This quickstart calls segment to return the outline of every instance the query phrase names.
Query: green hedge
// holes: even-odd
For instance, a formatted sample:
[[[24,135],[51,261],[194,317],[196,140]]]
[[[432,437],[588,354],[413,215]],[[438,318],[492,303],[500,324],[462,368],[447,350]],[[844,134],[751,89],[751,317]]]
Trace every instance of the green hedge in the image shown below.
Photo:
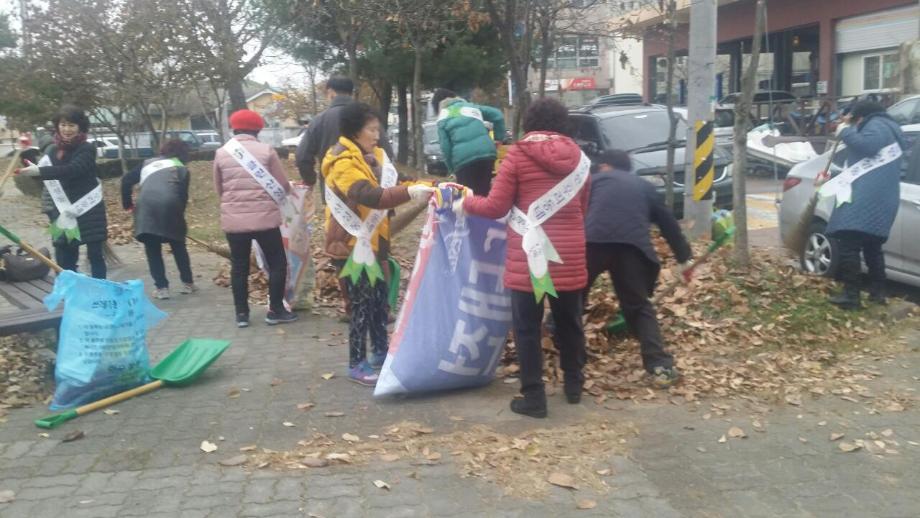
[[[189,155],[190,161],[213,161],[215,156],[215,150],[206,150],[192,151]]]

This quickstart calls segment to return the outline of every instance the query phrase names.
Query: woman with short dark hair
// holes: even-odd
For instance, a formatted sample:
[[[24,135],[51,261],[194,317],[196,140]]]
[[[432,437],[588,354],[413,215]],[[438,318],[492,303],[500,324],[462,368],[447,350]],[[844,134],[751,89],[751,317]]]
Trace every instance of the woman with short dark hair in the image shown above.
[[[528,109],[524,118],[525,137],[510,149],[487,197],[467,196],[454,207],[470,214],[495,219],[510,213],[504,285],[512,291],[511,297],[514,337],[520,366],[522,399],[511,401],[511,411],[533,417],[546,417],[547,406],[542,374],[541,323],[544,311],[544,294],[550,294],[549,302],[556,326],[555,344],[560,353],[566,399],[573,404],[580,402],[584,379],[582,370],[586,360],[584,332],[582,326],[582,293],[587,281],[584,220],[588,202],[590,162],[573,140],[566,135],[569,129],[568,110],[556,100],[545,98],[535,101]]]
[[[104,243],[107,238],[107,220],[101,185],[96,172],[96,147],[87,141],[90,122],[83,109],[65,104],[53,118],[54,130],[54,143],[47,148],[46,153],[39,162],[20,169],[20,173],[40,175],[44,185],[42,195],[42,209],[50,219],[56,262],[64,269],[77,270],[80,245],[86,245],[92,277],[105,279],[107,273],[103,250]]]
[[[168,299],[170,295],[162,253],[162,244],[169,245],[183,284],[178,293],[190,294],[196,291],[186,243],[187,227],[184,215],[189,197],[189,172],[185,164],[189,159],[189,146],[177,138],[166,142],[162,145],[158,156],[147,160],[131,172],[123,176],[121,184],[123,209],[134,212],[134,234],[136,239],[144,245],[148,265],[155,287],[152,296],[156,299]],[[136,204],[132,201],[132,190],[135,185],[141,185]]]
[[[351,301],[351,317],[349,323],[349,380],[367,386],[375,385],[388,349],[387,325],[388,315],[388,291],[384,270],[389,253],[389,210],[409,201],[426,199],[434,191],[433,187],[400,177],[383,150],[377,145],[380,137],[380,118],[369,105],[354,103],[342,108],[340,126],[342,134],[337,143],[329,149],[323,161],[322,172],[326,182],[326,228],[325,251],[333,260],[345,281],[345,288]],[[373,352],[368,360],[366,342],[369,333]]]

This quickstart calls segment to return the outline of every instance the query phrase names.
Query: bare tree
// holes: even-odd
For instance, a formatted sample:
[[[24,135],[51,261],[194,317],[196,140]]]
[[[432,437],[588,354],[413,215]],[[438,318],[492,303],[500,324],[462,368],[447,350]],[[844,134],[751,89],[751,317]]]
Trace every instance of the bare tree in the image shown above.
[[[513,109],[512,128],[515,135],[520,133],[522,116],[530,101],[530,93],[527,84],[532,53],[534,32],[533,28],[534,12],[534,0],[483,0],[484,9],[498,33],[508,61],[513,101]]]
[[[740,98],[735,107],[734,136],[733,151],[733,216],[736,228],[734,254],[739,264],[746,266],[750,265],[746,202],[747,146],[747,131],[756,84],[756,76],[759,65],[761,42],[765,28],[766,0],[757,0],[754,32],[751,53],[750,63],[744,73]]]

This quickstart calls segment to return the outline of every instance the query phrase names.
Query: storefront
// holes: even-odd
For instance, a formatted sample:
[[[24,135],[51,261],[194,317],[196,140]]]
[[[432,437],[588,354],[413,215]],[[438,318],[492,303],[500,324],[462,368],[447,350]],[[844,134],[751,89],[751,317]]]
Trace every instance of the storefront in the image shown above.
[[[837,56],[837,68],[840,72],[837,77],[837,90],[844,96],[872,93],[883,94],[897,92],[901,82],[900,72],[901,68],[900,44],[920,38],[920,6],[915,5],[839,20],[836,26],[835,33]]]

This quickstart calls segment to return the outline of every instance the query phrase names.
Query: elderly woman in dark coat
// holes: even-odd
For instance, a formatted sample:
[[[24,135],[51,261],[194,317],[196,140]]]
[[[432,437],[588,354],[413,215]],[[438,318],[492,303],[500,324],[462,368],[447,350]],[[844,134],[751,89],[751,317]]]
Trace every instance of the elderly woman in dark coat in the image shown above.
[[[107,237],[107,220],[101,185],[96,173],[96,149],[87,139],[90,122],[85,113],[77,107],[64,105],[54,117],[54,141],[38,164],[32,164],[20,169],[19,174],[40,176],[44,186],[42,194],[42,211],[50,218],[56,262],[64,269],[76,271],[79,258],[80,245],[86,245],[92,277],[105,279],[107,271],[102,248]]]
[[[195,290],[186,243],[187,226],[184,215],[188,199],[189,185],[189,172],[184,163],[188,161],[188,146],[180,140],[176,139],[164,143],[158,156],[147,160],[139,167],[122,178],[122,202],[125,209],[134,211],[134,229],[136,239],[144,244],[148,265],[155,284],[154,299],[169,299],[169,285],[162,256],[162,244],[169,243],[183,285],[178,291],[183,294],[192,294]],[[136,205],[132,202],[132,188],[140,183],[140,190]]]
[[[900,176],[902,153],[907,147],[899,125],[887,114],[882,106],[872,101],[861,101],[854,106],[850,115],[852,125],[842,130],[840,136],[848,151],[846,169],[822,188],[822,192],[837,194],[837,206],[831,216],[827,229],[828,235],[838,240],[840,253],[839,276],[844,285],[841,293],[830,298],[831,302],[845,309],[858,309],[860,305],[860,252],[865,260],[870,277],[869,294],[870,301],[884,304],[885,266],[882,246],[887,240],[900,204]]]

